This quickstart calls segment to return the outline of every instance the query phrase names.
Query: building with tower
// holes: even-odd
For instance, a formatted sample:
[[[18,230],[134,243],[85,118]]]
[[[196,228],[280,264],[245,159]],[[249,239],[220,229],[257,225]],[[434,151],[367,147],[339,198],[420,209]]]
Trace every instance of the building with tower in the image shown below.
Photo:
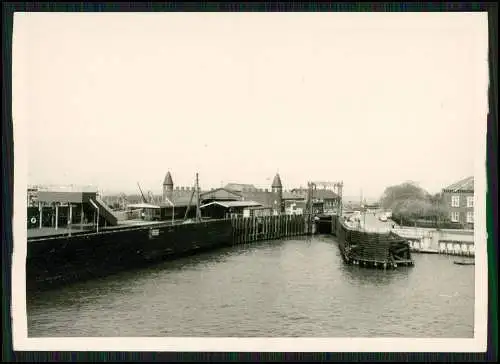
[[[172,200],[173,197],[174,185],[172,177],[170,171],[168,171],[165,177],[163,184],[163,189],[162,202],[166,202],[166,199]]]
[[[272,183],[271,190],[274,195],[275,199],[273,205],[273,209],[275,214],[280,214],[284,212],[283,195],[283,188],[282,184],[281,179],[278,173],[277,173],[274,178]]]
[[[303,198],[286,191],[284,191],[280,175],[276,174],[269,189],[256,188],[253,184],[229,183],[224,187],[205,192],[200,195],[201,206],[202,210],[213,209],[213,205],[217,205],[219,209],[225,209],[227,214],[242,214],[245,216],[256,216],[277,215],[285,212],[284,202],[288,200],[302,200]],[[219,211],[218,215],[222,215]]]

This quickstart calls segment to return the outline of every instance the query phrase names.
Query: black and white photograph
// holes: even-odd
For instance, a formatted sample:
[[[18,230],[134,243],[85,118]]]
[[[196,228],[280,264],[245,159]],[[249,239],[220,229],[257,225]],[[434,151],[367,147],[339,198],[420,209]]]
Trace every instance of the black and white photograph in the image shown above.
[[[488,18],[486,12],[415,13],[255,12],[20,12],[14,14],[12,50],[12,108],[15,153],[12,288],[14,346],[25,350],[332,351],[485,351],[487,334],[486,131],[488,108]]]

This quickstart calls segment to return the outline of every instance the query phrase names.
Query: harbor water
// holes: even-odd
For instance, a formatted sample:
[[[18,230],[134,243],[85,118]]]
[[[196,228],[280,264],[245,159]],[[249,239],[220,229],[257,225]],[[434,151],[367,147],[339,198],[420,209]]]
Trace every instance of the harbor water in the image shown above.
[[[344,265],[335,238],[328,236],[315,236],[237,246],[161,263],[144,269],[129,271],[97,280],[79,283],[27,297],[28,337],[126,337],[139,336],[160,337],[164,336],[229,337],[394,337],[473,338],[474,316],[474,266],[453,265],[454,256],[414,254],[415,266],[384,271]]]

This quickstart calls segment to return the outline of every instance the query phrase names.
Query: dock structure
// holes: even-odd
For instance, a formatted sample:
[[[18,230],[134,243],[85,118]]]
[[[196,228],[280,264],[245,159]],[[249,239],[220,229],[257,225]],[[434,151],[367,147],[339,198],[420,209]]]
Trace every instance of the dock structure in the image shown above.
[[[278,239],[303,235],[307,235],[307,228],[304,222],[304,216],[298,215],[284,215],[279,215],[255,217],[235,217],[231,218],[231,222],[233,229],[233,244],[245,244],[253,242]]]
[[[345,263],[350,264],[378,268],[396,268],[400,266],[413,266],[414,262],[411,256],[410,244],[404,239],[392,233],[390,229],[382,230],[369,229],[359,226],[353,226],[348,224],[344,216],[336,218],[333,232],[337,237],[341,254]]]
[[[83,231],[88,227],[90,219],[97,228],[107,226],[114,226],[118,225],[118,220],[114,213],[100,197],[96,191],[90,191],[70,189],[51,189],[47,190],[39,190],[37,198],[38,206],[28,207],[28,228],[36,228],[40,230],[48,230],[53,229],[56,233],[60,229],[72,231],[72,229],[76,227]]]
[[[438,254],[475,257],[474,230],[443,229],[423,228],[413,228],[401,227],[401,228],[392,229],[393,233],[408,241],[412,252],[421,253]]]

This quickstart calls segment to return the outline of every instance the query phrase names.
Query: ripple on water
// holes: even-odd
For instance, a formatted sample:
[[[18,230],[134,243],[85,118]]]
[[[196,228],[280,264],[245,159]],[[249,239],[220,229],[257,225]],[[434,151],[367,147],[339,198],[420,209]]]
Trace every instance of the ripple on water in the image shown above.
[[[77,284],[28,298],[28,327],[30,336],[209,336],[278,337],[282,336],[365,337],[375,336],[394,337],[473,337],[474,320],[474,270],[454,265],[449,258],[438,255],[415,255],[416,264],[414,268],[391,271],[378,271],[343,265],[335,242],[331,238],[317,237],[305,240],[272,241],[243,247],[234,247],[168,262],[145,269],[127,272],[91,282]]]

